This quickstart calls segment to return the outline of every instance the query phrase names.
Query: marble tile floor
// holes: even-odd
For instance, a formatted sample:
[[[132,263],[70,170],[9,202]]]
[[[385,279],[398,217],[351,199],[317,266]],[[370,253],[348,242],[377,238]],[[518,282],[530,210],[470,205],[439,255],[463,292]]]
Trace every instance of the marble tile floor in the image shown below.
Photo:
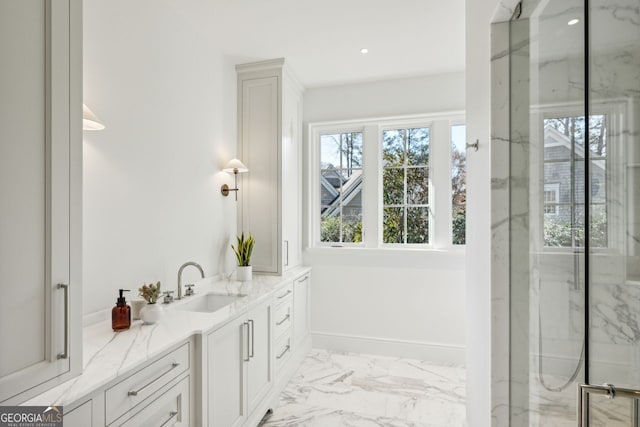
[[[465,368],[455,365],[444,365],[416,360],[348,353],[340,353],[314,349],[306,358],[280,397],[280,405],[269,418],[263,421],[260,427],[372,427],[376,426],[403,427],[459,427],[465,425]]]

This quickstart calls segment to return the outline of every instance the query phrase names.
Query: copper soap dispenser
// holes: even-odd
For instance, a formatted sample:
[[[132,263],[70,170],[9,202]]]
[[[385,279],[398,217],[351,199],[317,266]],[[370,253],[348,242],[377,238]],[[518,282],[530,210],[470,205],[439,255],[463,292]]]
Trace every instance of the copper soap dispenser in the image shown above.
[[[130,290],[119,289],[119,297],[117,300],[116,306],[112,308],[112,327],[114,331],[118,332],[130,329],[131,321],[131,309],[129,305],[127,305],[126,300],[124,296],[124,292],[128,292]]]

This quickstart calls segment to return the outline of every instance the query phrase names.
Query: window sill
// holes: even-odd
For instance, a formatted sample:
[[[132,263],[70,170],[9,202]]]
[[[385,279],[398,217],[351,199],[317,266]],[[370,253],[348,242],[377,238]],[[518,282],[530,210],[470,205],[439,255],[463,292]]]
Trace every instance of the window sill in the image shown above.
[[[348,247],[317,247],[307,248],[304,252],[305,265],[336,265],[372,268],[411,268],[464,271],[466,259],[466,250],[464,246],[447,248],[380,248]]]
[[[328,246],[316,246],[305,249],[307,252],[312,253],[324,253],[322,252],[332,253],[336,251],[346,254],[352,253],[355,254],[369,253],[390,254],[400,254],[404,253],[409,254],[414,254],[418,253],[425,254],[433,253],[440,254],[460,254],[464,255],[466,252],[466,245],[454,245],[444,248],[437,248],[430,245],[425,247],[415,246],[395,246],[391,245],[372,248],[361,246],[350,245],[344,246]]]

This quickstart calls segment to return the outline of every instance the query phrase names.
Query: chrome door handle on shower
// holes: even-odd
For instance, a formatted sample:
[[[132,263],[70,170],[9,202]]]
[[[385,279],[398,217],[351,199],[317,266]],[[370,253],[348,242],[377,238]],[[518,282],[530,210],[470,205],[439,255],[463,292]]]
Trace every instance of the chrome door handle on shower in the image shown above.
[[[634,426],[638,425],[638,411],[640,396],[640,390],[624,388],[616,388],[614,385],[606,383],[600,386],[596,385],[584,384],[579,385],[578,403],[577,408],[578,427],[588,427],[590,422],[589,405],[589,393],[603,395],[612,400],[621,397],[632,399],[634,400],[633,405],[634,410],[633,413],[635,418],[632,425]]]

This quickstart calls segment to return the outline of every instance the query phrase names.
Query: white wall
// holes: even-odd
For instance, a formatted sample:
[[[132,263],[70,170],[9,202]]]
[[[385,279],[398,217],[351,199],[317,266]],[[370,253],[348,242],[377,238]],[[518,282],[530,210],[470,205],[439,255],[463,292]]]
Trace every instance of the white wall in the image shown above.
[[[313,267],[312,294],[312,332],[315,347],[464,363],[465,329],[465,252],[358,249],[336,248],[306,249],[304,257],[305,263]],[[464,72],[440,75],[362,84],[310,89],[305,93],[304,110],[305,124],[322,121],[364,118],[460,110],[464,110]]]
[[[464,72],[444,74],[348,85],[308,89],[304,96],[304,119],[305,123],[335,120],[342,120],[427,113],[445,112],[464,109]]]
[[[210,2],[197,0],[189,3],[168,1],[84,0],[84,100],[107,126],[100,132],[84,132],[84,218],[83,222],[84,312],[89,313],[114,306],[118,288],[132,289],[131,298],[144,282],[161,280],[165,289],[176,289],[178,268],[183,262],[191,260],[201,263],[208,277],[231,268],[234,262],[228,255],[228,239],[235,234],[236,215],[234,197],[222,198],[218,190],[223,182],[232,183],[232,177],[219,171],[226,161],[235,156],[236,117],[235,96],[235,72],[232,63],[222,53],[206,24],[213,12]],[[197,270],[185,271],[185,279],[197,277]]]
[[[491,425],[491,338],[491,199],[491,29],[490,25],[500,8],[497,0],[467,0],[465,12],[466,66],[465,88],[467,135],[469,141],[480,140],[480,150],[469,154],[467,162],[467,243],[468,260],[466,266],[467,330],[467,419],[470,427],[485,427]]]

